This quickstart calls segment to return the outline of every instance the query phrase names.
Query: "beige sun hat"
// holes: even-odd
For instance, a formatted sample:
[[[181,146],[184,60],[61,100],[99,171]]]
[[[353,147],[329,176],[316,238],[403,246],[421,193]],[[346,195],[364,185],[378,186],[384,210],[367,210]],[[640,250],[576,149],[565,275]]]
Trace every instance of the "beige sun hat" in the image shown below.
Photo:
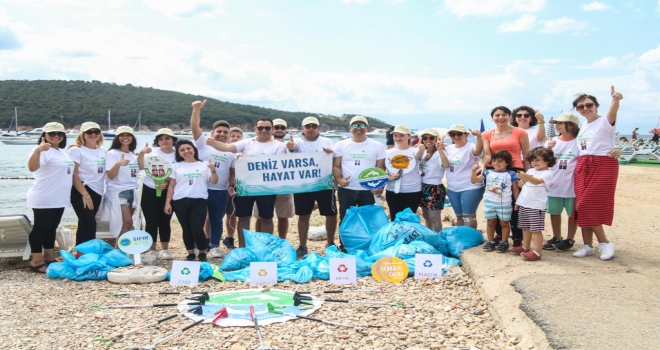
[[[449,131],[456,131],[466,133],[468,132],[465,126],[461,124],[452,124],[448,130]]]
[[[421,136],[425,134],[431,135],[437,137],[439,137],[439,134],[437,130],[432,128],[428,128],[418,132],[417,135]]]
[[[548,122],[551,124],[556,124],[562,122],[571,122],[577,125],[580,125],[580,119],[575,115],[569,112],[565,112],[560,114],[557,118],[558,119],[553,119]]]
[[[305,125],[311,124],[320,125],[320,124],[317,118],[315,117],[311,117],[311,116],[303,119],[302,123],[303,127]]]
[[[119,135],[123,133],[128,133],[134,136],[134,133],[132,128],[128,126],[121,126],[117,128],[115,132],[115,135]]]
[[[409,127],[405,125],[401,124],[397,125],[396,125],[393,130],[392,133],[397,133],[410,135],[411,133],[411,131]]]
[[[101,130],[100,125],[94,122],[85,122],[81,125],[80,132],[82,133],[86,132],[88,130],[93,129],[97,129]]]
[[[63,125],[57,122],[49,122],[43,127],[43,131],[47,133],[48,132],[65,132],[65,129]]]
[[[277,125],[281,125],[285,127],[287,127],[287,124],[285,120],[278,118],[273,120],[273,126]]]
[[[156,132],[156,136],[165,135],[167,135],[171,137],[175,137],[175,136],[172,130],[168,128],[161,128]]]
[[[357,122],[362,122],[366,124],[367,125],[369,125],[368,121],[365,117],[361,116],[356,116],[352,118],[349,123],[349,126]]]

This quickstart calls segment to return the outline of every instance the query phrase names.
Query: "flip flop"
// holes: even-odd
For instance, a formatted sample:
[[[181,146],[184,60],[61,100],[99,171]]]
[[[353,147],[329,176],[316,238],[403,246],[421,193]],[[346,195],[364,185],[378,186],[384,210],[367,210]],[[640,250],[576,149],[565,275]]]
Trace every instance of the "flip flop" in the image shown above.
[[[35,266],[29,266],[29,268],[32,272],[45,274],[46,273],[45,269],[44,271],[40,270],[45,267],[47,268],[48,267],[48,263],[43,263],[43,264]]]

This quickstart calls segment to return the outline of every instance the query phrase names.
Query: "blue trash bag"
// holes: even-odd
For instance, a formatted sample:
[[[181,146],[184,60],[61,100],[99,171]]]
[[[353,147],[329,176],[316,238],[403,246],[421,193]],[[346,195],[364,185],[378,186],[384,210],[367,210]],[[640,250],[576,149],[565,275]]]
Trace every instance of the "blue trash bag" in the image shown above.
[[[329,259],[332,258],[355,258],[356,262],[356,276],[361,277],[370,276],[373,262],[367,261],[368,257],[366,253],[362,250],[358,250],[355,255],[348,254],[343,252],[339,251],[335,245],[326,248],[325,256]],[[329,266],[328,268],[328,275],[329,273]]]
[[[370,245],[368,249],[370,255],[376,254],[389,248],[403,244],[407,244],[414,241],[423,241],[429,244],[444,254],[448,253],[447,247],[443,237],[440,233],[434,231],[421,224],[419,216],[411,211],[409,207],[398,213],[397,213],[394,221],[380,228],[373,237]]]
[[[65,262],[55,262],[48,265],[46,272],[47,276],[51,278],[59,278],[74,279],[76,272],[75,268]]]
[[[297,283],[306,283],[311,281],[313,277],[313,273],[312,269],[308,266],[302,266],[296,269],[292,268],[278,268],[278,281],[284,281],[289,280],[293,281]]]
[[[373,236],[380,228],[389,223],[388,217],[381,206],[369,205],[354,207],[349,207],[339,227],[339,232],[342,244],[348,253],[353,254],[359,249],[367,251]]]
[[[130,265],[134,262],[122,251],[118,249],[114,249],[100,257],[99,261],[108,265],[112,267],[121,267]]]
[[[296,252],[292,245],[286,240],[267,233],[255,232],[247,230],[244,230],[244,234],[246,246],[254,255],[257,262],[277,262],[277,267],[285,267],[297,261]]]
[[[102,269],[96,268],[90,266],[89,268],[83,267],[76,269],[76,273],[73,279],[77,281],[92,280],[103,280],[107,279],[107,275],[108,271]]]
[[[111,245],[104,241],[100,239],[92,239],[92,240],[82,243],[74,247],[75,250],[84,254],[93,253],[100,255],[102,255],[114,249]]]
[[[235,248],[228,253],[223,260],[220,266],[221,271],[230,271],[240,270],[244,268],[249,266],[251,262],[257,262],[255,255],[251,251],[246,248]]]
[[[212,277],[212,276],[214,272],[213,268],[211,264],[207,262],[201,262],[200,265],[200,269],[198,281],[201,283]],[[166,279],[170,281],[171,275],[171,270],[167,273]]]
[[[378,253],[369,256],[367,260],[374,262],[384,257],[397,257],[404,260],[410,258],[414,258],[415,254],[440,254],[439,251],[429,244],[423,241],[413,241],[408,244],[402,244],[388,248]]]
[[[484,241],[482,233],[468,226],[451,226],[453,227],[448,227],[442,230],[442,233],[448,244],[448,255],[460,259],[461,251],[467,249],[480,245]]]
[[[304,266],[309,267],[313,273],[313,277],[324,280],[329,280],[329,264],[328,259],[319,255],[315,252],[310,252],[312,253],[307,254],[304,258],[293,263],[289,267],[296,269],[300,268]]]
[[[223,277],[224,277],[226,281],[240,281],[244,282],[248,280],[250,276],[250,271],[249,267],[247,267],[242,269],[228,272],[223,272]]]

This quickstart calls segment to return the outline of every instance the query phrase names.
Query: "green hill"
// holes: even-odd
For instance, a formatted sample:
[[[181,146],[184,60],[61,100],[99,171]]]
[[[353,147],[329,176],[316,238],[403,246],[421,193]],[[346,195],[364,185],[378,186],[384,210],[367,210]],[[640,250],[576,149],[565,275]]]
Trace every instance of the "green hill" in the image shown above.
[[[86,121],[94,121],[106,128],[108,110],[111,110],[112,127],[119,125],[134,125],[141,111],[142,126],[154,130],[164,126],[178,130],[188,128],[192,101],[208,99],[209,103],[204,108],[202,115],[202,127],[209,129],[215,120],[222,119],[229,121],[231,125],[241,127],[245,130],[252,130],[255,121],[260,118],[282,118],[291,126],[300,127],[303,118],[318,113],[310,112],[289,112],[254,106],[225,102],[208,97],[130,85],[121,86],[111,83],[75,81],[40,80],[34,81],[5,80],[0,82],[0,126],[3,130],[7,128],[14,114],[14,107],[18,108],[19,125],[28,128],[40,127],[51,121],[63,122],[66,128],[72,128]],[[348,120],[355,114],[345,114],[341,116],[329,116],[319,118],[324,130],[347,130]],[[369,118],[371,127],[385,127],[390,126],[379,119]]]

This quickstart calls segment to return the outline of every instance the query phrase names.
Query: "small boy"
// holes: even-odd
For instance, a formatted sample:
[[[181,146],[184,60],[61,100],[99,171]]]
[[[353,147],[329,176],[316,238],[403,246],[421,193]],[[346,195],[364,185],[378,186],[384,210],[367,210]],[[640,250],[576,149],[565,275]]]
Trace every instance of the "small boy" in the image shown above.
[[[516,185],[519,180],[517,174],[512,170],[513,162],[511,154],[508,151],[503,150],[495,152],[492,156],[491,161],[493,169],[487,169],[482,175],[477,175],[478,164],[473,165],[472,170],[471,183],[477,183],[481,181],[485,181],[486,186],[483,205],[484,215],[487,220],[487,235],[488,241],[483,245],[483,250],[487,252],[491,252],[496,249],[500,253],[508,252],[509,247],[510,221],[513,208],[512,205],[512,194],[517,199],[519,192],[519,187]],[[494,240],[495,228],[499,219],[502,230],[502,240],[496,248],[496,243]]]

